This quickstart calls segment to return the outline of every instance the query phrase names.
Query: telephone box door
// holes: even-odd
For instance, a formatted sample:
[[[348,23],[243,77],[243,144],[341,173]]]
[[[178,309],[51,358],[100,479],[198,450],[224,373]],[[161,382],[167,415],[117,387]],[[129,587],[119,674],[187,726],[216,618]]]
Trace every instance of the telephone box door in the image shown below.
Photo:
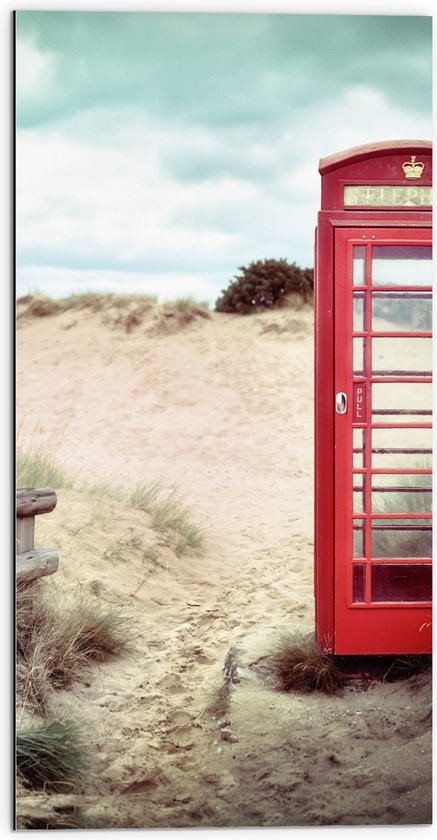
[[[343,654],[431,652],[431,445],[431,229],[338,228],[335,232],[335,445],[335,551],[334,596],[335,653]]]

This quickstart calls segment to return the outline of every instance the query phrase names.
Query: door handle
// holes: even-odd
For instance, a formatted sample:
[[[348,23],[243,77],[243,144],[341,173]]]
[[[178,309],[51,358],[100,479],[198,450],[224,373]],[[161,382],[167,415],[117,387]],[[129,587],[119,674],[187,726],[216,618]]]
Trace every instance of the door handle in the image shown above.
[[[346,414],[347,410],[347,405],[348,401],[346,393],[342,392],[338,392],[336,395],[335,402],[336,413],[341,415]]]

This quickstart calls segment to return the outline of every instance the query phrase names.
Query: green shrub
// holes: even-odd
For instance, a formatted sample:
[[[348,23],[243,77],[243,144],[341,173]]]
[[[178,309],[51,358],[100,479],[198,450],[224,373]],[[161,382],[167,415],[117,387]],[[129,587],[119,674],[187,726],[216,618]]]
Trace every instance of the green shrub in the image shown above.
[[[301,303],[306,303],[312,301],[313,289],[313,269],[300,269],[295,263],[289,264],[286,259],[269,259],[253,262],[247,267],[240,267],[241,275],[235,278],[217,300],[215,306],[216,311],[230,313],[247,314],[251,312],[283,306],[289,296],[296,295]]]

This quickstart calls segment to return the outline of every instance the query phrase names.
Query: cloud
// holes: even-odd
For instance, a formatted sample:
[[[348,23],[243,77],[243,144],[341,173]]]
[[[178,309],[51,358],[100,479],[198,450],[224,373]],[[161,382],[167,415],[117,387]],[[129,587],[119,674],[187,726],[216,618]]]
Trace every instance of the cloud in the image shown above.
[[[141,106],[157,115],[166,116],[177,113],[181,119],[212,125],[224,122],[242,125],[270,121],[280,125],[287,110],[301,107],[322,97],[334,102],[348,84],[366,80],[369,85],[390,89],[392,98],[417,111],[430,105],[431,26],[429,18],[396,16],[190,14],[61,12],[17,12],[17,42],[33,40],[36,61],[47,55],[56,61],[57,79],[62,96],[54,95],[50,84],[46,90],[46,107],[38,112],[28,100],[18,102],[19,125],[31,125],[101,104],[113,107]],[[18,62],[17,77],[19,81],[23,69]]]
[[[375,140],[431,136],[430,110],[426,105],[431,75],[427,54],[430,31],[428,19],[345,16],[193,15],[19,12],[17,90],[20,125],[17,134],[17,284],[52,285],[57,270],[60,287],[73,282],[122,284],[133,292],[141,281],[172,289],[179,277],[183,294],[202,289],[202,296],[213,298],[241,266],[257,258],[284,257],[302,266],[313,265],[313,239],[320,194],[319,157]]]
[[[50,128],[37,128],[20,133],[17,142],[17,236],[19,272],[28,265],[49,265],[125,272],[202,272],[206,275],[220,271],[225,278],[244,262],[269,256],[284,256],[305,266],[313,263],[313,234],[319,199],[318,159],[323,155],[376,139],[386,139],[415,133],[426,137],[427,120],[418,121],[390,104],[382,94],[363,85],[346,91],[333,107],[329,102],[307,111],[305,119],[297,127],[291,122],[273,142],[252,131],[239,130],[237,144],[235,129],[223,127],[218,133],[195,125],[175,132],[173,124],[125,111],[87,112],[85,121],[78,116]],[[118,128],[108,133],[108,125]]]

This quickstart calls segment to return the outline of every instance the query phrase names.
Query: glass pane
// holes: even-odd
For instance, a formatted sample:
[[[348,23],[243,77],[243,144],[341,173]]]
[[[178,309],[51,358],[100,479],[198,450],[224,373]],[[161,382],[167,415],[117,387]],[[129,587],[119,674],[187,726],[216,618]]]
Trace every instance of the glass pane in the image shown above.
[[[362,521],[354,521],[353,526],[353,557],[360,558],[364,557],[364,526]]]
[[[374,486],[372,490],[372,512],[390,515],[397,513],[432,513],[432,477],[429,473],[424,475],[374,476]],[[396,483],[389,483],[392,478],[398,479]]]
[[[365,327],[365,319],[364,321],[365,313],[364,307],[365,295],[363,292],[353,292],[353,330],[356,332],[360,332],[364,331]]]
[[[362,429],[353,429],[353,467],[356,469],[365,468],[364,449],[364,433]]]
[[[432,523],[431,519],[393,520],[374,520],[372,527],[372,542],[371,557],[376,558],[412,558],[417,557],[432,558]]]
[[[399,565],[395,564],[373,565],[371,572],[371,599],[375,602],[387,601],[394,602],[431,601],[432,595],[432,574],[430,565],[406,564]]]
[[[391,429],[372,429],[372,464],[374,468],[420,469],[432,467],[432,429],[417,428],[412,429],[389,428]]]
[[[415,286],[427,286],[432,285],[432,246],[394,245],[374,245],[372,252],[372,285]]]
[[[364,476],[361,474],[355,474],[353,477],[353,513],[363,513],[365,504],[364,499]]]
[[[364,375],[365,353],[365,343],[366,339],[362,338],[353,338],[353,369],[355,375]]]
[[[388,383],[373,383],[372,388],[372,412],[374,416],[374,422],[429,422],[432,411],[432,383]],[[412,420],[405,419],[407,414]]]
[[[372,330],[377,331],[390,331],[394,332],[405,331],[432,331],[432,304],[431,293],[419,293],[399,292],[383,293],[375,292],[372,296]]]
[[[353,285],[365,285],[365,268],[366,246],[354,246],[353,251]]]
[[[365,564],[353,564],[353,602],[358,603],[364,602],[365,598]]]
[[[420,375],[431,375],[432,351],[432,338],[411,338],[372,338],[372,366],[374,374],[398,376],[413,373]]]

